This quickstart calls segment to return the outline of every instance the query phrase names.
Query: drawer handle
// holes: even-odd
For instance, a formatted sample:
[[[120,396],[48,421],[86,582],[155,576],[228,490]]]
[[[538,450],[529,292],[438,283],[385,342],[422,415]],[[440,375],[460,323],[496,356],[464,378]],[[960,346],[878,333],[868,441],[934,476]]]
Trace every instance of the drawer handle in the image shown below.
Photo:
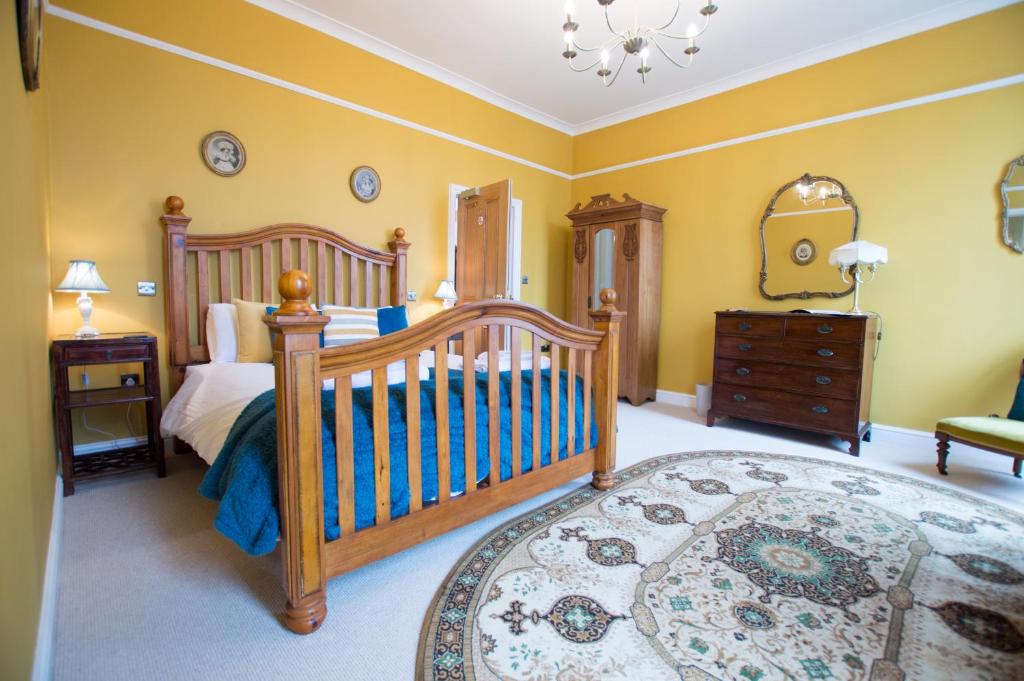
[[[743,367],[741,367],[736,369],[736,374],[740,376],[746,376],[750,375],[751,371],[749,368]]]
[[[832,383],[832,379],[828,376],[824,376],[818,375],[820,376],[816,376],[816,383],[820,385],[829,385]]]
[[[834,357],[834,351],[828,348],[821,348],[817,350],[817,354],[822,357]]]
[[[735,394],[734,393],[733,398],[736,402],[744,402],[748,399],[745,395],[741,394]]]
[[[112,349],[107,349],[105,353],[106,358],[107,360],[111,360],[113,356],[113,352]]]
[[[747,343],[741,343],[737,346],[740,351],[746,352],[751,350],[753,346],[751,344]]]
[[[829,407],[822,405],[814,405],[811,409],[814,413],[819,414],[829,414]]]
[[[742,331],[750,331],[752,327],[752,325],[748,322],[740,322],[738,326],[739,330]]]
[[[827,324],[822,324],[817,328],[818,333],[823,334],[828,334],[832,333],[834,329],[831,325]]]

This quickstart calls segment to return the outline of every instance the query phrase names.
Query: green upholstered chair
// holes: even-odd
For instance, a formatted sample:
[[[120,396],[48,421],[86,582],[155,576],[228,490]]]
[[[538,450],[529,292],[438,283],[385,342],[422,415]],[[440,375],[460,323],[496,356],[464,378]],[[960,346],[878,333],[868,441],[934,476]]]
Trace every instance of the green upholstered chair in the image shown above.
[[[950,441],[958,442],[1014,458],[1012,470],[1015,477],[1021,478],[1022,463],[1024,463],[1024,363],[1022,363],[1021,376],[1015,399],[1007,418],[1001,418],[997,416],[983,417],[957,417],[942,419],[937,423],[935,434],[937,440],[938,458],[937,467],[941,475],[947,475],[947,463]]]

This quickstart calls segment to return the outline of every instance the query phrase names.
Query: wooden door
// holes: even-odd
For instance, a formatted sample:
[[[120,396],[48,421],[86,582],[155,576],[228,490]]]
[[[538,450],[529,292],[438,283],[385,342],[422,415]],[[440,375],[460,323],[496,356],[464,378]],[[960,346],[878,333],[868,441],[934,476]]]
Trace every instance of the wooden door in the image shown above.
[[[511,206],[511,180],[505,180],[493,184],[468,190],[459,195],[456,258],[456,281],[457,305],[478,300],[509,297],[511,291],[508,264]],[[487,348],[486,332],[477,333],[477,348]],[[504,348],[504,338],[500,345]]]

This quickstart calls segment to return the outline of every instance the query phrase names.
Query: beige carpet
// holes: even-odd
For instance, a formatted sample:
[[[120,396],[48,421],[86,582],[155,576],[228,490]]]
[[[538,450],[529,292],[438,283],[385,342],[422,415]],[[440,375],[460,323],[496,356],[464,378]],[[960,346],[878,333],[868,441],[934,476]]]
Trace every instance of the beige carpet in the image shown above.
[[[277,580],[275,556],[257,559],[242,553],[211,527],[215,506],[195,493],[204,468],[193,458],[171,457],[169,478],[160,480],[147,473],[79,485],[77,494],[65,500],[54,668],[57,681],[126,680],[318,679],[402,681],[413,677],[419,629],[437,589],[458,559],[489,531],[528,510],[578,487],[572,484],[463,529],[330,582],[328,596],[329,615],[321,630],[311,637],[292,636],[279,624],[283,595]],[[621,469],[653,455],[697,449],[735,449],[798,454],[885,469],[952,486],[1020,509],[1024,484],[1011,476],[1005,458],[954,446],[948,479],[941,479],[934,467],[933,441],[876,430],[874,441],[864,445],[860,462],[846,455],[837,441],[787,430],[727,421],[709,430],[689,410],[658,404],[637,408],[620,406],[619,463]]]

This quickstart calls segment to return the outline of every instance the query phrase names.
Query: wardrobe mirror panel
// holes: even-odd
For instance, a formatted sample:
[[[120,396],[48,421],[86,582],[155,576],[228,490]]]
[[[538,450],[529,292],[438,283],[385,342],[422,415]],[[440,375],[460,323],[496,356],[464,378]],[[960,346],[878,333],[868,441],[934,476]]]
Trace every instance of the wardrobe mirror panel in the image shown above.
[[[792,298],[805,299],[816,297],[837,298],[850,294],[853,288],[843,283],[836,267],[829,265],[829,253],[836,247],[857,239],[859,209],[841,182],[832,177],[807,174],[784,185],[775,193],[764,212],[760,226],[762,257],[759,288],[763,297],[773,300]]]
[[[591,297],[591,306],[594,310],[601,308],[600,293],[603,288],[615,288],[615,239],[616,233],[614,228],[604,228],[597,231],[594,236],[593,253],[593,277],[594,285]]]

